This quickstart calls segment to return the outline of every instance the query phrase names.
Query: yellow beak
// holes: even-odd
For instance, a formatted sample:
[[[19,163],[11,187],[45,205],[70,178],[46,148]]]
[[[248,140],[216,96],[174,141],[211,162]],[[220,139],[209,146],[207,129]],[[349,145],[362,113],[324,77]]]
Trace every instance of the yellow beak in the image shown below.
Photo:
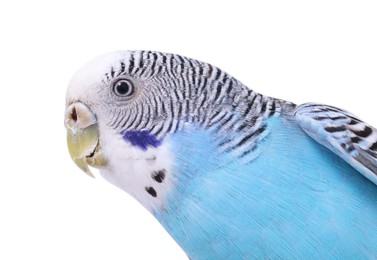
[[[75,164],[89,176],[94,177],[88,166],[89,165],[93,167],[100,168],[107,165],[107,160],[103,155],[99,143],[99,131],[96,117],[87,106],[80,102],[75,102],[67,107],[65,115],[65,125],[67,132],[67,137],[68,149],[71,157]]]

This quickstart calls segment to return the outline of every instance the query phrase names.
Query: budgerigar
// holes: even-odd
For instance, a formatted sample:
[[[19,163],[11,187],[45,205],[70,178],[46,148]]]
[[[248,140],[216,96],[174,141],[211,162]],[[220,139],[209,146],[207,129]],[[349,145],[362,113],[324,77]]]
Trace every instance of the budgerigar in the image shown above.
[[[75,163],[85,172],[91,175],[88,165],[98,168],[104,178],[131,195],[153,214],[191,259],[377,259],[377,130],[350,113],[336,107],[315,103],[299,105],[257,93],[215,66],[179,55],[150,51],[117,51],[97,58],[82,67],[72,79],[67,90],[65,120],[70,154]]]

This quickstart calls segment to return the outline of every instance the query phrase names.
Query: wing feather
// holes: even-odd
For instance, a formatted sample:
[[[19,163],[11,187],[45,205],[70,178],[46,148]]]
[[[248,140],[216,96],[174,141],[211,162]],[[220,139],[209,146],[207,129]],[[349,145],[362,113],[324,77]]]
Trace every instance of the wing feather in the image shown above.
[[[302,129],[315,140],[329,149],[346,161],[362,174],[377,185],[377,129],[371,126],[352,114],[344,110],[334,107],[316,103],[306,103],[297,107],[295,111],[295,118]]]

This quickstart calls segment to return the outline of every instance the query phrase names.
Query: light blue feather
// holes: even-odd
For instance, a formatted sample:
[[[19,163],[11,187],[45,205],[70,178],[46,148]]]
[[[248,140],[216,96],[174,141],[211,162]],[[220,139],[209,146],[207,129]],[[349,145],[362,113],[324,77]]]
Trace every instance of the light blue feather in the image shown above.
[[[229,152],[220,153],[214,141],[214,135],[208,130],[202,130],[192,127],[171,136],[172,152],[175,156],[173,172],[178,180],[175,190],[170,196],[162,212],[155,212],[157,218],[192,259],[261,259],[293,259],[372,259],[377,258],[377,187],[361,175],[347,163],[329,150],[317,143],[303,132],[292,117],[269,118],[268,127],[269,134],[259,148],[260,155],[254,160],[246,164]]]

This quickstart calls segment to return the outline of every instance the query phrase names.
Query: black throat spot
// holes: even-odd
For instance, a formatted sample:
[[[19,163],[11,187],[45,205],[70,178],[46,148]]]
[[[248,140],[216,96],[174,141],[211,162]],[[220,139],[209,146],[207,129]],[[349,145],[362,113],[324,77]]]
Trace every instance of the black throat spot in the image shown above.
[[[165,178],[166,174],[166,170],[164,169],[156,171],[155,170],[152,174],[152,177],[156,182],[161,183],[162,183]]]
[[[157,197],[157,193],[155,189],[152,187],[145,187],[145,190],[153,197]]]

